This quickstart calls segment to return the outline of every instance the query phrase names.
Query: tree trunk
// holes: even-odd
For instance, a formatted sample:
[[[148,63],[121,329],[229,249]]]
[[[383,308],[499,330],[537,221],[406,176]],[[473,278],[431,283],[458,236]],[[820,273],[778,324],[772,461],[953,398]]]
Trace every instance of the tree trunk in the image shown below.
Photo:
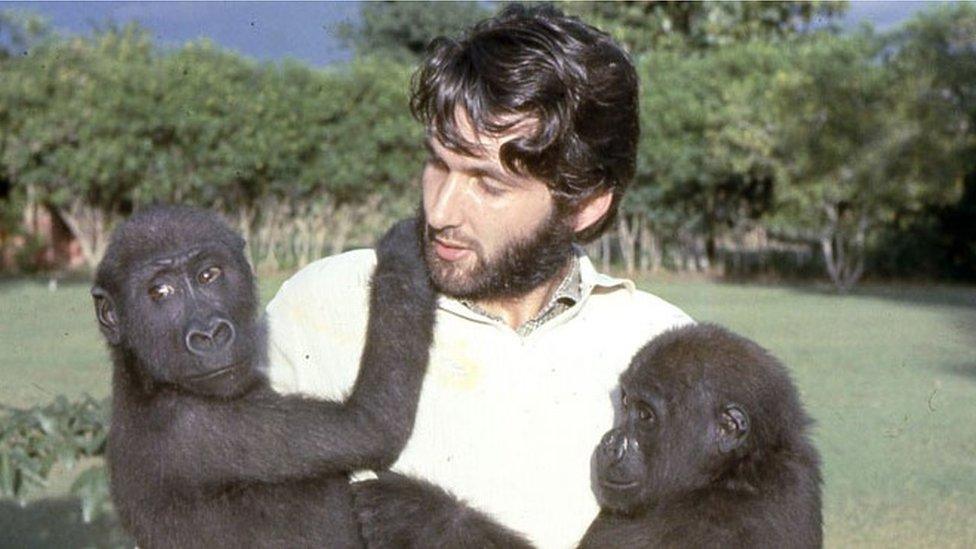
[[[617,219],[618,240],[627,275],[632,277],[636,271],[635,246],[640,224],[640,220],[636,215],[629,218],[633,221],[628,221],[628,216],[624,215],[619,215]]]
[[[331,228],[330,249],[329,255],[336,255],[344,251],[347,240],[353,224],[352,219],[355,215],[347,204],[334,210],[333,221]]]
[[[256,208],[251,205],[243,205],[238,207],[237,212],[237,226],[246,243],[245,248],[245,256],[253,269],[255,265],[254,257],[255,252],[255,248],[254,234],[253,234],[256,215]]]
[[[644,219],[640,227],[639,241],[640,255],[640,271],[646,273],[655,273],[659,269],[662,262],[662,254],[660,245],[657,236],[650,230],[650,220]]]
[[[66,207],[53,207],[55,213],[60,216],[74,237],[78,240],[87,266],[93,270],[97,267],[107,249],[109,241],[109,232],[115,225],[119,216],[89,205],[82,199],[76,199]]]
[[[823,206],[828,220],[820,239],[821,247],[829,277],[839,292],[847,292],[856,284],[864,273],[865,263],[865,250],[866,236],[869,224],[867,212],[860,212],[852,237],[845,234],[839,210],[836,205],[831,204]]]

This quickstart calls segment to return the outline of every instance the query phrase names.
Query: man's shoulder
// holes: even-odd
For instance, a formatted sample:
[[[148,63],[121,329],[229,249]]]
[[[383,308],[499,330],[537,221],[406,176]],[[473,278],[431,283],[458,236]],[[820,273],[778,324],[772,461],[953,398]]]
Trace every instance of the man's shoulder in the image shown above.
[[[352,251],[318,260],[303,268],[283,284],[266,308],[266,317],[269,327],[268,375],[275,390],[285,393],[299,392],[334,399],[341,399],[353,385],[358,369],[358,361],[368,320],[368,302],[370,278],[375,264],[375,252],[367,249]]]
[[[630,292],[629,302],[634,309],[654,318],[673,324],[684,324],[693,322],[692,318],[680,308],[675,305],[656,295],[646,291],[638,289],[635,289]]]
[[[587,258],[582,257],[580,263],[581,272],[584,282],[590,289],[587,305],[592,309],[600,309],[603,313],[632,322],[646,322],[663,325],[681,325],[694,322],[683,310],[658,296],[637,288],[633,281],[597,272]]]
[[[304,267],[283,283],[272,301],[267,305],[270,312],[282,302],[293,300],[300,300],[306,302],[310,300],[327,299],[331,296],[348,297],[350,292],[364,291],[368,289],[369,281],[376,264],[376,255],[374,249],[357,249],[317,260]]]
[[[596,289],[590,296],[581,313],[585,323],[602,335],[600,340],[619,348],[626,355],[625,362],[629,362],[631,354],[643,344],[666,330],[694,323],[693,319],[680,308],[653,294],[633,287],[618,286]]]
[[[311,287],[337,284],[344,285],[362,283],[367,283],[376,265],[376,255],[375,250],[367,248],[353,250],[319,259],[309,264],[300,270],[287,280],[284,285],[300,287]]]

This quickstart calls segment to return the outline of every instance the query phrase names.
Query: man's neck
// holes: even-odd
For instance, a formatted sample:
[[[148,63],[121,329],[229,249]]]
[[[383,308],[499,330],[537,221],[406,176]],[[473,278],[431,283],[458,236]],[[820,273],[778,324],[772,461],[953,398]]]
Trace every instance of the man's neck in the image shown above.
[[[568,260],[555,276],[527,293],[517,297],[495,299],[477,300],[472,303],[489,315],[500,319],[512,328],[516,329],[535,317],[549,300],[553,293],[567,275],[572,266],[572,261]]]

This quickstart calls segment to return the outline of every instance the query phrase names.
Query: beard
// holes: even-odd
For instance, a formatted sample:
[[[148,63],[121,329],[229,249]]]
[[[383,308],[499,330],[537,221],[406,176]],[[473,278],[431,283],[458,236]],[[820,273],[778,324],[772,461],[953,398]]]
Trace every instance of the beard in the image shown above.
[[[572,256],[572,244],[575,232],[568,222],[569,216],[559,215],[559,208],[554,208],[539,228],[526,237],[506,243],[502,249],[492,257],[487,257],[480,242],[459,235],[452,229],[436,230],[427,224],[422,205],[417,214],[423,245],[425,259],[434,287],[443,294],[456,299],[479,300],[520,297],[556,276]],[[438,257],[434,247],[434,240],[438,237],[462,244],[473,252],[476,260],[474,266],[467,269]]]

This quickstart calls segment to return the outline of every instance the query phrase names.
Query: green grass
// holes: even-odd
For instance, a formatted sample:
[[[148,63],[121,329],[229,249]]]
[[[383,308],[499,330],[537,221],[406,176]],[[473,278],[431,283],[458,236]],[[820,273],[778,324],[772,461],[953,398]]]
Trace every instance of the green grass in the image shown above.
[[[843,297],[816,286],[766,286],[653,279],[641,285],[685,309],[697,319],[718,322],[761,342],[790,366],[809,409],[818,422],[814,436],[824,459],[826,540],[829,547],[968,547],[976,540],[976,386],[976,289],[959,287],[897,286],[870,287]],[[109,391],[109,364],[95,324],[86,284],[68,284],[51,293],[44,283],[20,280],[0,282],[0,403],[22,407],[49,400],[56,394],[105,396]],[[267,279],[261,285],[263,299],[269,299],[283,278]],[[54,499],[67,483],[58,479],[43,496]]]

